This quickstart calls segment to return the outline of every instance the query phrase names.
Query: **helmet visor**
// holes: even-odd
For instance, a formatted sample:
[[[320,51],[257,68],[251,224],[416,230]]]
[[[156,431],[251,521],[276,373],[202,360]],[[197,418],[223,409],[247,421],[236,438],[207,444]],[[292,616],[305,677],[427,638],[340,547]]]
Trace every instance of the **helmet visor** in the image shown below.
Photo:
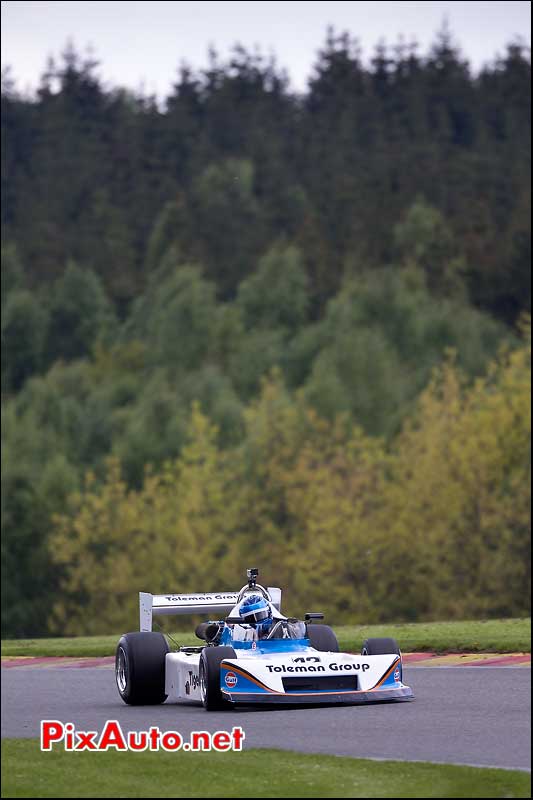
[[[246,611],[242,613],[243,618],[249,623],[258,623],[264,621],[270,617],[270,609],[267,607],[263,608],[252,610],[246,613]]]
[[[267,606],[266,608],[260,609],[254,612],[253,613],[253,618],[255,622],[260,622],[270,617],[270,610]]]

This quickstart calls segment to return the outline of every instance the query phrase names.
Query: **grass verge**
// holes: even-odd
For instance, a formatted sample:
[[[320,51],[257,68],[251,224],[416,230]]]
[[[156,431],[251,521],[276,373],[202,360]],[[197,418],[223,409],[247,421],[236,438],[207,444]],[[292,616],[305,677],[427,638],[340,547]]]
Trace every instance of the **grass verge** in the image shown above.
[[[531,619],[527,618],[479,621],[390,624],[375,626],[345,626],[335,627],[341,650],[358,653],[365,638],[387,636],[396,638],[404,652],[428,651],[433,652],[531,652]],[[74,657],[114,655],[119,633],[107,636],[20,640],[4,640],[1,644],[1,656],[69,656]],[[181,645],[200,644],[193,633],[173,633],[173,638]]]
[[[357,650],[366,636],[376,637],[389,636],[397,639],[403,652],[531,652],[531,618],[526,619],[504,619],[496,620],[439,622],[373,626],[343,627],[336,628],[341,650]]]
[[[275,797],[422,798],[518,798],[531,796],[531,778],[526,772],[407,762],[375,761],[342,757],[303,754],[272,750],[253,750],[223,753],[175,753],[153,752],[127,753],[70,753],[60,750],[40,752],[38,740],[8,740],[2,741],[2,797],[143,797],[171,798],[200,797]]]

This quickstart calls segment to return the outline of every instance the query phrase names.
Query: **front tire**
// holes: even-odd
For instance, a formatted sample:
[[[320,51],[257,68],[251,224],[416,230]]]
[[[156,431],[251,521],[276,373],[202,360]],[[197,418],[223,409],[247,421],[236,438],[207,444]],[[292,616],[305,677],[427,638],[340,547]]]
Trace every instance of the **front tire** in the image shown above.
[[[165,691],[165,661],[169,648],[167,641],[163,634],[155,632],[132,632],[122,636],[117,646],[115,662],[115,675],[118,691],[123,701],[130,705],[154,705],[163,703],[167,698]]]
[[[392,654],[401,655],[400,647],[395,639],[391,638],[387,638],[369,638],[364,641],[361,652],[362,655],[375,655]]]
[[[401,651],[398,642],[393,638],[382,637],[384,638],[370,638],[365,640],[362,647],[361,654],[365,656],[389,654],[395,654],[400,656],[400,662],[399,666],[400,672],[400,680],[403,680],[403,668],[401,659]]]
[[[200,657],[199,670],[200,692],[203,705],[207,711],[220,710],[229,706],[229,703],[223,698],[220,687],[220,665],[223,659],[235,659],[236,655],[235,650],[231,647],[223,646],[207,647],[203,649]]]
[[[337,638],[333,630],[328,625],[314,624],[307,624],[307,638],[309,639],[311,647],[315,648],[316,650],[328,652],[339,652],[339,646]]]

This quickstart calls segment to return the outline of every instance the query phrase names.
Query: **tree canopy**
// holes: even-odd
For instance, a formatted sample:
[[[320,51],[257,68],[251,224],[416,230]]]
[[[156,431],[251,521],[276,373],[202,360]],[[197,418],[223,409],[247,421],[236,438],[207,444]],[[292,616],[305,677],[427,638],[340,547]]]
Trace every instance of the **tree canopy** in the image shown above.
[[[45,70],[36,97],[22,95],[7,72],[2,81],[2,627],[4,637],[106,631],[132,623],[136,588],[209,590],[216,584],[232,585],[251,560],[289,589],[288,606],[297,614],[312,587],[314,601],[345,620],[418,619],[527,613],[529,600],[529,500],[531,244],[530,57],[517,43],[475,75],[445,29],[424,56],[414,46],[378,47],[367,63],[351,34],[329,31],[304,91],[297,95],[276,62],[238,46],[225,63],[213,51],[205,71],[182,66],[166,102],[102,84],[95,62],[69,49]],[[300,553],[311,554],[303,571]]]

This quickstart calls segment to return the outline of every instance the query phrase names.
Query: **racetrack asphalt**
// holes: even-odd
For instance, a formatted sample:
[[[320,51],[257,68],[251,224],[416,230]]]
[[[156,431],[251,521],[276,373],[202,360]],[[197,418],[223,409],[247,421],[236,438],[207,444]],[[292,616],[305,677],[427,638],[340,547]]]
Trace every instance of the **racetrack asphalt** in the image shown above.
[[[228,730],[238,725],[246,732],[244,747],[274,748],[366,758],[415,760],[522,769],[530,768],[531,669],[522,667],[404,667],[404,681],[414,689],[415,701],[357,706],[240,709],[207,713],[201,707],[168,703],[154,707],[131,707],[124,705],[118,695],[111,666],[77,669],[26,666],[18,669],[2,669],[1,737],[39,737],[42,718],[74,723],[77,729],[101,731],[106,720],[117,719],[124,731],[143,730],[156,725],[163,731],[176,730],[186,737],[194,730]]]

